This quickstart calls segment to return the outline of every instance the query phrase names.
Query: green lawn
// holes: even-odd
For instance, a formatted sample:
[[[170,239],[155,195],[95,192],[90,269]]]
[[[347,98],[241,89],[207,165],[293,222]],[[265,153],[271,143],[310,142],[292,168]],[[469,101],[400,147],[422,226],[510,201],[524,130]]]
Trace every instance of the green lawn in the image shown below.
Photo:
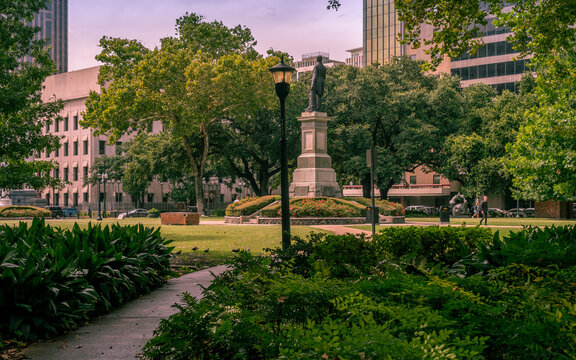
[[[274,248],[281,245],[281,225],[235,225],[209,224],[213,221],[223,221],[222,217],[218,218],[201,218],[202,225],[196,226],[167,225],[161,226],[159,218],[131,218],[119,220],[114,218],[108,218],[101,221],[86,218],[74,219],[45,220],[49,225],[64,228],[71,228],[76,222],[82,227],[88,226],[90,222],[94,224],[100,223],[104,225],[118,223],[125,225],[142,224],[149,227],[160,227],[162,235],[166,238],[175,241],[170,245],[175,246],[175,251],[181,250],[183,254],[194,253],[204,257],[204,250],[208,249],[210,254],[217,256],[232,254],[231,249],[249,249],[252,253],[262,254],[264,248]],[[291,235],[304,236],[312,231],[321,233],[321,230],[303,226],[291,226]],[[20,221],[2,221],[6,224],[18,224]],[[195,247],[199,248],[195,252],[191,249]]]
[[[531,218],[527,217],[525,218],[519,217],[521,218],[488,218],[488,226],[492,227],[505,226],[516,226],[520,227],[525,225],[540,226],[550,226],[554,225],[558,226],[567,225],[576,225],[576,219],[565,220],[542,218]],[[479,224],[480,220],[479,219],[465,218],[450,218],[450,224],[461,225],[461,224],[474,225]],[[422,218],[418,217],[407,217],[406,222],[415,223],[421,222],[428,223],[432,222],[439,223],[439,217]]]

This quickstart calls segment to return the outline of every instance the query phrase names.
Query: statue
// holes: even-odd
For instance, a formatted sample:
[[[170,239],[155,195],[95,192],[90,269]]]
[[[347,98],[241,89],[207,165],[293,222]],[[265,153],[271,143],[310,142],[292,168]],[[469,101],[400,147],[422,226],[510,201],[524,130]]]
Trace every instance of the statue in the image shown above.
[[[465,215],[469,212],[468,211],[466,204],[467,202],[464,196],[459,193],[453,197],[450,201],[449,204],[451,205],[452,209],[452,215],[455,216],[460,216]]]
[[[309,105],[305,112],[321,111],[321,100],[323,95],[324,89],[324,83],[326,75],[326,68],[322,62],[322,56],[318,55],[316,59],[317,59],[317,63],[313,70],[312,77],[312,81],[310,89],[309,98]]]

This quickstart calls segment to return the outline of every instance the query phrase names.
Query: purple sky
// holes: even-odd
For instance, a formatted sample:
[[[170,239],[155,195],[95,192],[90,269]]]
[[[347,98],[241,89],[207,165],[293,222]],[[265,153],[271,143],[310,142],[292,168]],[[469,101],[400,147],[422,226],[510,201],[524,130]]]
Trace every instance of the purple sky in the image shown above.
[[[103,35],[140,40],[145,46],[152,48],[158,45],[160,38],[175,34],[175,20],[187,12],[192,12],[204,15],[206,21],[218,20],[230,27],[240,24],[249,28],[258,43],[257,49],[261,54],[271,47],[288,52],[296,59],[300,59],[302,54],[319,51],[328,52],[332,59],[343,61],[348,55],[346,50],[362,46],[362,3],[358,0],[345,0],[338,11],[326,10],[327,0],[101,0],[97,1],[79,0],[69,0],[69,70],[71,71],[99,65],[93,57],[101,51],[97,44]]]

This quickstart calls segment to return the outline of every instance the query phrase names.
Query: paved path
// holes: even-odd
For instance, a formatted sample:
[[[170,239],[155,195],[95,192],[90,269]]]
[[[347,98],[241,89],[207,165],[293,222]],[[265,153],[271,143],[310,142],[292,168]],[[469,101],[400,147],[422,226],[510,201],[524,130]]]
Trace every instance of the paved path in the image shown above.
[[[23,354],[28,358],[34,360],[87,360],[96,359],[117,360],[135,359],[140,358],[141,349],[152,336],[161,319],[167,318],[178,311],[171,306],[180,301],[180,294],[187,292],[198,298],[202,295],[202,286],[208,286],[213,278],[212,274],[221,274],[225,269],[224,265],[184,275],[170,280],[168,285],[158,289],[149,294],[132,301],[106,315],[94,320],[91,324],[82,327],[73,332],[58,338],[50,342],[37,342],[24,349]]]

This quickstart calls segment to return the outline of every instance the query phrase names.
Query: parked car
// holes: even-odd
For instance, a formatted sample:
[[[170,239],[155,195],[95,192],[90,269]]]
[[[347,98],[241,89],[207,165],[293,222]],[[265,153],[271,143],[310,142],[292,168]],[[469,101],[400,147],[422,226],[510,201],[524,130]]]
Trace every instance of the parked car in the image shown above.
[[[535,215],[535,208],[525,208],[524,211],[526,215],[526,216],[530,217],[534,217]]]
[[[148,210],[144,209],[136,209],[123,213],[119,214],[118,219],[122,219],[132,217],[148,217]]]
[[[65,215],[65,214],[62,208],[58,206],[45,206],[45,209],[50,210],[51,214],[51,217],[54,218],[58,219],[64,217]]]
[[[513,208],[508,210],[509,217],[525,217],[527,216],[524,208]]]
[[[506,217],[508,216],[508,212],[505,210],[504,210],[497,208],[489,208],[488,211],[488,216],[491,217]]]
[[[66,217],[77,217],[78,215],[78,210],[75,208],[64,208],[63,210],[65,218]]]

